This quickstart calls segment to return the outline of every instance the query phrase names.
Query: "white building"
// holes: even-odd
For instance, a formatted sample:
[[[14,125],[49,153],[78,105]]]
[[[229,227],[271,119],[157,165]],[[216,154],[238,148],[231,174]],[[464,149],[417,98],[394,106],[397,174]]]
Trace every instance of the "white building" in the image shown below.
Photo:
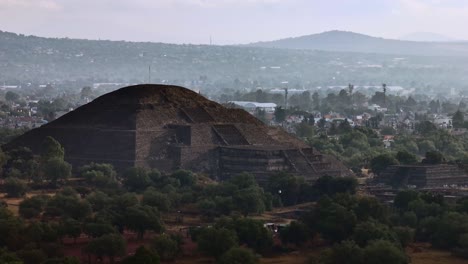
[[[275,109],[278,106],[274,103],[261,103],[257,102],[241,101],[230,101],[229,103],[236,105],[240,107],[249,112],[253,113],[256,109],[260,109],[265,111],[267,113],[274,113]]]

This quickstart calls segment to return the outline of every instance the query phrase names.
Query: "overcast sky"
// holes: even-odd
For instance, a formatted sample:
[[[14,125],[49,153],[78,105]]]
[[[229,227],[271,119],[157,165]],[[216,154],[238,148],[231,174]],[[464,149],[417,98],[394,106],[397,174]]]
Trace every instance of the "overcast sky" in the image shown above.
[[[468,39],[468,0],[0,0],[0,30],[39,36],[162,42],[173,43],[208,43],[211,34],[214,44],[225,44],[244,43],[317,33],[334,29],[352,31],[381,37],[398,38],[411,32],[432,32],[442,34],[457,39]]]

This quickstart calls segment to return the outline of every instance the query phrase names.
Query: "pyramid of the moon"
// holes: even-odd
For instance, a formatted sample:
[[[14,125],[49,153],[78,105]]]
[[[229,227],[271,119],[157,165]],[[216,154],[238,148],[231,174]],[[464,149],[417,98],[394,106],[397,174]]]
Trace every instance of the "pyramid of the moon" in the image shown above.
[[[190,90],[175,86],[153,85],[137,85],[123,88],[104,95],[49,123],[28,132],[2,147],[6,150],[21,146],[29,147],[34,153],[39,153],[44,137],[51,136],[60,142],[65,148],[65,159],[76,168],[89,162],[110,163],[119,171],[134,166],[152,168],[168,172],[180,168],[209,173],[222,178],[238,173],[247,172],[254,173],[261,181],[263,176],[270,175],[275,171],[285,171],[306,177],[312,180],[322,175],[339,176],[347,174],[348,170],[334,158],[321,154],[300,140],[280,129],[267,126],[243,110],[226,108]]]

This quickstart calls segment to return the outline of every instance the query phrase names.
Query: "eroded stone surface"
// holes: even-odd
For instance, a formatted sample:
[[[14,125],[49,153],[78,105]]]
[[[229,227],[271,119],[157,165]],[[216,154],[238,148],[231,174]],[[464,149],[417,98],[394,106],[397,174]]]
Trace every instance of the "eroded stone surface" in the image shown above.
[[[334,158],[322,155],[300,140],[280,129],[268,127],[245,111],[238,109],[228,109],[190,90],[175,86],[153,85],[137,85],[123,88],[100,97],[88,104],[84,105],[54,121],[41,127],[30,131],[4,146],[7,149],[23,146],[29,147],[35,153],[39,153],[41,144],[46,136],[52,136],[65,147],[66,158],[75,168],[93,161],[111,163],[119,170],[134,166],[158,169],[162,171],[170,171],[179,168],[214,174],[221,178],[228,177],[235,173],[246,172],[254,173],[260,180],[274,171],[287,171],[313,179],[325,174],[336,176],[348,174],[348,170]]]

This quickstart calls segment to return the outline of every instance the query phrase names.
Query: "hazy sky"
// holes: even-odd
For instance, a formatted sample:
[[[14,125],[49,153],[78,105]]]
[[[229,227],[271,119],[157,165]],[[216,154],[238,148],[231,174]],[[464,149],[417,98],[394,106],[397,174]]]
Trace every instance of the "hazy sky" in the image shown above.
[[[388,38],[397,38],[412,32],[431,32],[443,34],[458,39],[468,39],[468,0],[0,0],[0,30],[40,36],[164,42],[177,43],[208,43],[211,35],[215,44],[243,43],[311,34],[336,29],[353,31]]]

